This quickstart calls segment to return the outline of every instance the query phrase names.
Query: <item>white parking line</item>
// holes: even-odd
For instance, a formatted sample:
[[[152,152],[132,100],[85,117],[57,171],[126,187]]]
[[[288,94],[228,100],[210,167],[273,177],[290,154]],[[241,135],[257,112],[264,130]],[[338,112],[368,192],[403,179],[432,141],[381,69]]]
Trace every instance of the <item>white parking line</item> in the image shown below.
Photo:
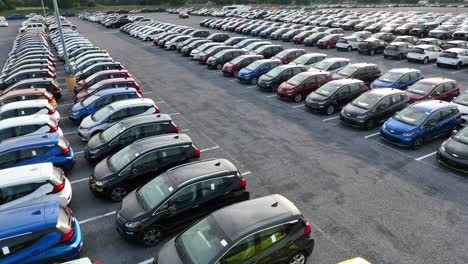
[[[190,131],[190,129],[182,129],[181,132],[185,132]]]
[[[153,262],[154,258],[150,258],[152,259],[149,259],[139,263],[137,264],[149,264]]]
[[[163,100],[161,101],[154,102],[157,104],[165,103],[165,101]]]
[[[306,105],[304,104],[299,104],[301,105],[291,106],[292,108],[296,108],[301,107]]]
[[[402,63],[407,62],[406,60],[403,60],[399,61],[393,62],[393,64],[398,64]]]
[[[93,221],[106,217],[113,215],[117,212],[115,211],[114,211],[101,215],[94,217],[92,217],[78,222],[81,224],[87,223]]]
[[[228,81],[234,82],[238,82],[238,80],[236,79],[232,79]]]
[[[241,173],[242,175],[243,176],[253,173],[250,171],[245,172]]]
[[[435,151],[433,152],[432,152],[426,155],[416,158],[415,159],[416,161],[420,161],[431,156],[435,155],[436,153],[436,151]]]
[[[56,107],[70,106],[76,104],[74,103],[68,103],[64,104],[60,104]]]
[[[76,181],[72,181],[69,183],[73,184],[85,181],[86,181],[90,178],[82,178],[84,179],[74,180]]]
[[[419,68],[426,68],[431,67],[434,65],[430,64],[428,65],[422,66]]]
[[[253,86],[247,86],[244,88],[249,89],[255,88],[258,86],[254,85],[251,85]]]
[[[143,95],[150,94],[154,93],[152,92],[143,92]]]
[[[275,94],[266,96],[268,98],[276,97],[277,95],[278,94]]]
[[[175,113],[169,114],[170,116],[175,115],[179,115],[181,114],[177,112]]]
[[[74,152],[75,155],[84,153],[84,151],[77,151],[79,152]]]
[[[455,74],[460,72],[464,72],[466,70],[459,70],[457,71],[453,71],[449,73],[451,74]]]
[[[68,132],[62,134],[65,135],[74,134],[78,132],[76,131],[71,131],[73,132]]]
[[[325,121],[323,122],[327,121],[339,118],[339,114],[338,116],[336,116],[329,118],[324,119],[321,121]]]
[[[200,150],[200,152],[203,152],[215,149],[218,149],[219,147],[220,146],[216,146],[214,147],[208,148]]]
[[[374,133],[366,136],[363,138],[368,139],[369,138],[380,134],[380,132],[376,132],[378,133]]]

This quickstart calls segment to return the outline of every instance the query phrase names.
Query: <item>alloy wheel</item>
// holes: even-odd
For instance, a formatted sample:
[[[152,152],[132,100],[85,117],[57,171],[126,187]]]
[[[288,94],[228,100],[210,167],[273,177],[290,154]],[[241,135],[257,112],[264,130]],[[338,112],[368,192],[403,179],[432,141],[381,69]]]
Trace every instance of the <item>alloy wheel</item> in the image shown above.
[[[151,246],[157,244],[160,240],[162,236],[161,232],[159,229],[155,228],[151,228],[145,232],[142,238],[143,243],[147,246]]]
[[[306,256],[302,253],[299,253],[292,257],[290,261],[288,262],[291,264],[305,264],[306,260]]]
[[[300,102],[302,99],[301,93],[300,95],[299,93],[294,96],[294,101],[296,102]]]
[[[335,107],[331,105],[327,107],[326,112],[329,116],[330,115],[333,114],[335,110],[334,108]]]
[[[113,189],[111,193],[111,198],[113,201],[117,201],[117,202],[122,200],[127,194],[127,190],[123,187],[117,187]]]
[[[352,51],[352,47],[350,46],[348,46],[347,51],[350,52]]]
[[[429,60],[428,57],[425,57],[423,60],[423,64],[427,64]]]

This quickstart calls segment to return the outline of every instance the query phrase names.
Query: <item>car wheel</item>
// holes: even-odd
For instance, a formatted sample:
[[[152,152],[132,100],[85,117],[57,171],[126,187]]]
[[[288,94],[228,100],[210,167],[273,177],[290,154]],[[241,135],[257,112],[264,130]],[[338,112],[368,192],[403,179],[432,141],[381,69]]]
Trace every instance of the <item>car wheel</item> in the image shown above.
[[[435,64],[438,66],[436,67],[441,67],[443,66],[439,63]]]
[[[326,110],[326,114],[329,115],[333,114],[335,110],[333,105],[331,105],[327,107]]]
[[[170,50],[172,50],[172,51],[176,49],[176,47],[174,46],[170,46]]]
[[[366,125],[366,129],[368,130],[372,130],[375,126],[376,124],[375,120],[372,119],[368,121]]]
[[[233,77],[237,78],[238,76],[239,71],[238,73],[238,71],[234,71],[233,73]]]
[[[151,40],[148,36],[145,40],[146,41],[150,41]]]
[[[123,186],[119,186],[114,188],[110,191],[110,197],[112,201],[116,202],[120,202],[126,196],[128,192],[126,187]]]
[[[350,46],[348,46],[347,49],[348,52],[351,52],[352,51],[352,47]]]
[[[307,258],[306,254],[303,253],[305,252],[299,252],[295,254],[290,258],[290,259],[288,263],[291,264],[305,264],[307,262]]]
[[[294,102],[298,102],[302,101],[302,95],[299,93],[295,95],[294,98]]]
[[[272,87],[272,91],[273,93],[277,93],[279,85],[277,84],[273,84]]]
[[[399,60],[403,60],[404,57],[403,54],[399,54],[398,57]]]
[[[163,235],[162,230],[159,228],[155,227],[151,227],[143,231],[142,232],[140,236],[140,240],[143,245],[149,247],[149,246],[153,246],[159,243],[160,242]]]
[[[427,57],[425,57],[422,62],[424,63],[422,64],[427,64],[429,62],[429,58]]]
[[[328,44],[327,43],[326,49],[330,49],[332,47]]]
[[[369,53],[370,56],[373,56],[375,52],[374,50],[370,50]]]
[[[462,62],[458,62],[456,66],[456,69],[461,69],[462,67]]]
[[[256,85],[258,81],[258,78],[257,77],[253,77],[251,80],[251,84]]]
[[[424,142],[423,138],[422,137],[418,137],[414,142],[412,146],[413,149],[417,149],[422,146],[422,145]]]
[[[217,70],[221,70],[222,69],[222,65],[221,64],[217,64],[216,67]]]

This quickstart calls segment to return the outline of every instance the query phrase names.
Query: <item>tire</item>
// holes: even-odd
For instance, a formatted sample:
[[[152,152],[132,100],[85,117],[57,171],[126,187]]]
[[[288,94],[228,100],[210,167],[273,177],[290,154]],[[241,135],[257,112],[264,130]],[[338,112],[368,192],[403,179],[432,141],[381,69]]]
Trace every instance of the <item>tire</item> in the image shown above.
[[[238,71],[234,71],[233,73],[233,77],[236,78],[238,77],[238,73],[240,73]]]
[[[289,259],[288,263],[291,264],[306,264],[307,262],[307,255],[303,252],[297,252]]]
[[[272,87],[271,91],[274,93],[277,93],[279,85],[277,84],[273,84]]]
[[[221,70],[222,69],[222,65],[221,64],[217,64],[216,67],[217,70]]]
[[[456,69],[461,69],[462,67],[462,62],[458,62],[456,66]]]
[[[153,246],[159,243],[163,237],[163,231],[159,228],[155,227],[151,227],[147,229],[142,231],[139,237],[139,241],[145,246],[148,247]]]
[[[423,64],[427,64],[429,62],[429,58],[427,57],[425,57],[422,62]]]
[[[366,123],[366,129],[368,130],[372,130],[376,125],[376,124],[375,120],[372,119],[370,120]]]
[[[146,41],[150,41],[151,40],[148,36],[145,40]]]
[[[328,115],[332,115],[335,111],[335,109],[333,105],[331,105],[327,107],[326,110],[326,114]]]
[[[114,187],[110,192],[110,196],[109,196],[112,201],[116,202],[120,202],[128,193],[128,189],[124,186],[116,186],[118,187]]]
[[[370,56],[372,56],[376,53],[375,52],[374,50],[370,50],[369,53]]]
[[[423,138],[422,137],[418,137],[414,142],[412,146],[412,149],[417,149],[422,146],[422,145],[424,142]]]
[[[350,46],[348,46],[347,49],[348,52],[351,52],[352,51],[352,47]]]
[[[326,49],[330,49],[332,47],[328,44],[326,47]]]
[[[254,85],[256,85],[258,81],[258,78],[257,77],[253,77],[251,80],[251,84]]]
[[[170,50],[172,51],[176,49],[176,47],[174,46],[170,46]]]
[[[302,95],[299,93],[297,93],[294,97],[294,99],[293,97],[294,102],[298,102],[302,101]]]
[[[403,60],[404,58],[403,54],[399,54],[398,56],[398,60]]]
[[[443,66],[439,63],[435,64],[437,65],[437,67],[441,68]]]

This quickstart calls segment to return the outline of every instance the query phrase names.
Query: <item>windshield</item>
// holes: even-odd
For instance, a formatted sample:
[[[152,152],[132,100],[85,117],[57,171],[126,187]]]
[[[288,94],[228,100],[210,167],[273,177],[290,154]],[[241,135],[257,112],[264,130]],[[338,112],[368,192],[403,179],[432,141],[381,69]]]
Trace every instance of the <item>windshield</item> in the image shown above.
[[[225,52],[229,52],[225,50],[223,51],[218,52],[212,56],[214,57],[212,58],[219,58],[223,56],[225,54],[227,53]]]
[[[350,103],[355,106],[363,109],[368,110],[372,109],[380,100],[382,98],[380,95],[376,95],[371,93],[364,93],[353,101]]]
[[[331,83],[327,83],[314,92],[325,97],[328,97],[334,94],[341,86],[340,84]]]
[[[107,129],[102,132],[101,134],[101,138],[104,142],[108,142],[123,132],[126,128],[123,124],[119,122],[111,126]]]
[[[466,93],[459,95],[454,101],[455,103],[460,104],[466,106],[468,106],[468,93]]]
[[[271,77],[272,78],[278,75],[282,72],[283,72],[284,68],[282,67],[277,67],[273,69],[266,74],[267,77]]]
[[[180,253],[190,259],[190,263],[201,264],[206,263],[210,263],[213,259],[222,249],[228,245],[228,239],[227,237],[213,217],[209,216],[193,226],[180,235],[176,240],[176,246],[179,251],[184,251]]]
[[[408,87],[407,91],[410,92],[421,95],[425,95],[429,94],[432,90],[433,89],[433,85],[428,83],[420,82],[418,82],[413,85],[409,87]]]
[[[401,75],[400,73],[390,72],[385,73],[385,74],[378,78],[379,81],[390,83],[394,83],[398,81],[400,79]]]
[[[396,116],[395,114],[394,119],[406,124],[417,126],[421,124],[426,118],[429,114],[429,112],[426,112],[422,110],[412,107],[408,107],[399,112]]]
[[[287,55],[290,51],[286,50],[284,50],[280,52],[273,57],[277,58],[281,58]]]
[[[331,65],[335,63],[335,61],[325,60],[323,60],[319,62],[314,64],[313,65],[312,67],[319,70],[327,70]]]
[[[141,200],[146,206],[145,208],[153,209],[162,203],[174,190],[176,189],[172,187],[168,177],[167,176],[168,172],[164,174],[162,174],[146,184],[137,191],[138,196]]]
[[[88,106],[100,97],[100,95],[95,94],[87,98],[80,102],[80,105],[84,107],[87,107]]]
[[[119,151],[112,156],[108,161],[109,166],[112,171],[119,171],[123,168],[139,155],[139,154],[138,150],[130,145]]]
[[[459,142],[466,144],[468,144],[468,129],[466,128],[464,128],[455,135],[454,134],[453,139]]]
[[[342,69],[337,72],[337,74],[341,75],[342,76],[348,77],[352,75],[357,69],[358,71],[358,67],[350,65],[349,65],[347,66],[346,66]]]
[[[253,42],[255,43],[252,43],[246,46],[245,49],[250,50],[251,50],[258,45],[258,42]]]
[[[241,56],[237,57],[229,62],[232,64],[235,65],[239,63],[246,58],[244,57]]]
[[[256,69],[263,63],[265,62],[263,61],[256,61],[248,65],[245,69],[251,71],[255,70]]]
[[[114,111],[114,109],[110,106],[105,106],[105,107],[99,110],[91,116],[91,119],[94,121],[99,121],[103,120],[113,113]]]
[[[293,62],[297,64],[301,64],[302,65],[307,63],[311,58],[310,56],[301,56],[297,58],[296,58]]]
[[[287,83],[292,85],[296,86],[300,84],[306,79],[310,76],[308,75],[302,74],[298,74],[296,75],[288,80],[287,79]]]
[[[212,47],[206,50],[205,53],[209,54],[216,50],[217,49],[219,48],[217,46],[213,46],[215,47]]]

